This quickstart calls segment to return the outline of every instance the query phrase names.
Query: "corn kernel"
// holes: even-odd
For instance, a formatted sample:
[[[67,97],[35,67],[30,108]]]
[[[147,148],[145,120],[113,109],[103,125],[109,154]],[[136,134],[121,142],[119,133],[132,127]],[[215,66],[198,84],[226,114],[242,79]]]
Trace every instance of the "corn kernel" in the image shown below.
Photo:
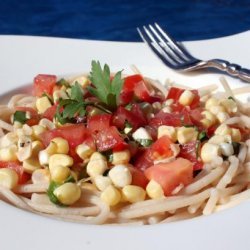
[[[224,112],[220,112],[217,114],[217,118],[220,123],[222,123],[226,121],[226,120],[230,118],[231,117],[227,114],[229,113]]]
[[[132,176],[130,172],[130,171],[127,166],[123,165],[115,165],[109,172],[109,176],[115,186],[118,187],[122,188],[123,187],[130,184],[132,181]]]
[[[210,120],[206,118],[204,118],[200,121],[204,127],[207,128],[211,127],[213,124],[214,123]]]
[[[39,114],[40,112],[40,114],[45,112],[48,108],[52,106],[47,96],[42,96],[44,97],[37,98],[36,103],[36,107],[38,111]]]
[[[56,127],[54,123],[51,121],[45,118],[44,118],[39,121],[39,125],[44,127],[45,128],[49,129],[50,130],[54,129]]]
[[[207,163],[213,161],[213,159],[221,154],[221,150],[219,145],[216,144],[206,143],[202,146],[201,151],[201,158],[203,162]]]
[[[79,200],[81,195],[81,191],[80,187],[75,184],[76,183],[70,183],[70,182],[62,185],[55,189],[53,193],[55,193],[54,194],[62,204],[66,205],[70,205],[74,204],[77,200]]]
[[[215,135],[211,137],[208,141],[209,143],[214,144],[218,144],[222,143],[227,142],[227,143],[232,142],[232,139],[230,135]]]
[[[218,127],[217,128],[214,133],[216,134],[214,135],[231,135],[231,129],[228,125],[224,124],[222,124]]]
[[[241,133],[239,129],[233,128],[231,130],[232,141],[236,142],[240,142],[242,139]]]
[[[111,185],[109,186],[102,192],[100,197],[102,201],[106,203],[106,204],[110,206],[114,206],[118,204],[121,200],[121,194],[118,189]]]
[[[205,108],[208,109],[211,107],[216,106],[220,105],[219,104],[219,100],[213,97],[212,97],[208,99],[205,104]]]
[[[32,156],[34,157],[38,156],[39,152],[44,149],[43,144],[39,141],[33,141],[31,145],[32,149]]]
[[[213,106],[209,108],[209,110],[212,114],[216,115],[221,112],[226,112],[226,110],[223,106],[219,105],[217,106]]]
[[[68,97],[65,91],[63,90],[55,90],[53,93],[53,101],[56,102],[61,98],[62,99],[67,99]]]
[[[31,158],[30,159],[24,160],[23,163],[23,167],[24,171],[28,173],[32,173],[36,170],[41,168],[41,166],[38,160]]]
[[[191,104],[195,96],[194,93],[193,93],[189,90],[185,90],[181,95],[179,98],[179,103],[185,106],[187,106]]]
[[[152,180],[147,184],[146,191],[148,196],[152,199],[156,199],[160,198],[164,196],[164,192],[160,184],[157,182],[153,180]]]
[[[1,185],[9,189],[12,189],[17,186],[18,180],[18,176],[16,172],[14,170],[6,168],[2,168],[1,170],[0,168],[0,185]]]
[[[17,133],[11,132],[8,133],[4,135],[4,136],[0,138],[0,146],[1,148],[6,147],[8,147],[16,143],[17,143],[18,139],[18,138],[16,134]]]
[[[47,165],[49,164],[49,160],[50,154],[45,150],[43,150],[39,152],[38,155],[39,162],[42,166]]]
[[[35,139],[40,139],[40,135],[47,130],[46,129],[46,128],[40,125],[35,125],[33,126],[32,127],[33,132],[32,135]]]
[[[90,177],[94,177],[98,175],[102,175],[108,167],[107,162],[104,156],[103,156],[99,153],[95,152],[97,153],[92,154],[92,155],[86,169],[87,172]]]
[[[215,115],[210,112],[206,110],[207,111],[204,111],[201,113],[204,117],[205,118],[209,120],[210,120],[212,125],[216,123],[217,119]]]
[[[86,144],[81,144],[76,147],[76,152],[79,157],[84,160],[90,157],[94,151],[93,150],[93,149]]]
[[[45,150],[48,154],[53,155],[51,154],[56,154],[57,152],[57,146],[55,142],[51,141],[50,143]]]
[[[69,167],[73,165],[73,158],[67,155],[63,154],[54,154],[49,157],[49,167],[50,169],[56,166],[58,166]]]
[[[108,186],[112,184],[110,177],[106,176],[99,175],[94,178],[94,182],[96,186],[100,191],[104,191]]]
[[[31,177],[32,181],[32,183],[36,184],[37,183],[48,183],[50,180],[50,173],[48,169],[49,168],[44,168],[46,169],[38,169],[33,172]]]
[[[236,113],[238,109],[237,106],[236,102],[234,100],[230,99],[225,99],[221,101],[220,104],[225,108],[228,113]]]
[[[144,189],[138,186],[132,185],[126,185],[122,190],[122,194],[125,199],[126,200],[131,203],[134,203],[145,200],[146,194],[146,193]]]
[[[62,183],[69,177],[70,173],[70,169],[67,167],[62,166],[58,165],[60,166],[55,166],[52,168],[50,168],[50,172],[51,178],[53,181],[60,183]]]
[[[170,141],[176,142],[177,140],[177,130],[176,128],[172,126],[168,126],[162,125],[163,126],[159,126],[158,129],[158,135],[157,133],[158,138],[159,138],[166,135],[172,140]]]
[[[168,106],[167,106],[163,108],[162,107],[162,112],[167,113],[171,113],[172,112],[172,108]]]
[[[90,83],[90,82],[87,77],[83,76],[79,76],[81,77],[78,77],[75,79],[74,80],[71,84],[73,85],[77,83],[78,83],[80,84],[82,88],[86,88]]]
[[[182,128],[178,128],[177,133],[177,137],[178,141],[180,144],[184,144],[190,142],[190,141],[194,141],[196,140],[198,135],[198,131],[195,128],[191,127],[180,127]]]
[[[124,150],[122,151],[114,152],[112,156],[113,156],[112,159],[112,164],[115,165],[121,164],[125,164],[129,163],[130,159],[130,151],[128,150]]]
[[[17,150],[17,149],[16,145],[12,145],[10,146],[5,148],[1,148],[0,151],[0,160],[3,161],[13,161],[17,160],[17,154],[16,156]]]
[[[67,154],[69,151],[69,146],[68,141],[60,137],[55,137],[57,138],[53,138],[51,142],[55,144],[56,146],[56,152],[59,154]]]
[[[92,191],[98,191],[95,185],[91,183],[85,182],[83,182],[80,184],[82,189],[86,189]]]

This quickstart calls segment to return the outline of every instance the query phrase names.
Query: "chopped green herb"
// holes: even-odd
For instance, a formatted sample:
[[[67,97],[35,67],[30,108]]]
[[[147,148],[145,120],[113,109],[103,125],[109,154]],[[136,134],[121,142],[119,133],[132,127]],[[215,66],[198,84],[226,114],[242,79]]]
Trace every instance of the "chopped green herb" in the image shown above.
[[[49,189],[48,187],[47,194],[51,202],[59,206],[66,206],[62,204],[54,194],[55,189],[59,187],[61,185],[56,183],[57,182],[52,181],[51,183],[50,181]]]
[[[234,150],[234,154],[238,155],[239,153],[241,144],[237,142],[232,142],[232,145]]]
[[[21,123],[22,124],[23,124],[28,120],[26,116],[26,112],[20,111],[16,111],[13,116],[13,120],[14,122],[16,121]]]
[[[203,132],[200,132],[198,136],[198,140],[202,142],[208,139],[208,137],[205,131],[201,131]]]
[[[228,99],[231,100],[235,101],[235,99],[231,96],[229,96]]]
[[[75,183],[76,182],[75,178],[71,175],[63,182],[66,183],[70,183],[68,182]]]
[[[196,126],[187,124],[185,125],[186,124],[182,125],[187,128],[196,128]]]
[[[198,141],[197,141],[195,146],[196,154],[196,159],[198,159],[199,155],[200,143],[202,142]]]
[[[113,161],[113,151],[112,150],[109,150],[102,152],[102,156],[103,154],[107,159],[110,163],[111,162]]]
[[[132,130],[133,129],[131,124],[127,121],[125,123],[124,133],[127,134],[129,134]]]
[[[56,85],[63,86],[65,86],[67,88],[71,87],[70,86],[69,82],[67,81],[63,78],[61,79],[58,81],[57,81]]]
[[[120,92],[121,92],[124,81],[121,77],[121,71],[117,72],[111,81],[111,78],[109,66],[105,63],[103,70],[102,68],[99,61],[94,61],[93,59],[92,64],[92,66],[89,78],[92,83],[95,87],[89,86],[88,88],[89,92],[93,95],[97,97],[101,102],[107,105],[107,107],[113,110],[116,108],[119,101]]]
[[[141,145],[144,147],[149,147],[153,142],[153,140],[149,139],[137,139],[136,141]]]
[[[126,109],[129,111],[131,111],[132,107],[132,104],[130,103],[126,105],[125,108]]]

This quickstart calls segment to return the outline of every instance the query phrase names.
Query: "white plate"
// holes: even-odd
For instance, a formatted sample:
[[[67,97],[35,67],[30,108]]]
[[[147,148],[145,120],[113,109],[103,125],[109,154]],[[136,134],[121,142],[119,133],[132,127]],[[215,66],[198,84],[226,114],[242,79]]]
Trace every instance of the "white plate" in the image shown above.
[[[138,249],[148,250],[183,249],[200,249],[205,250],[220,249],[250,249],[250,202],[246,202],[236,207],[220,213],[205,217],[163,225],[136,227],[92,226],[59,221],[43,217],[17,209],[0,201],[0,239],[1,249],[15,249],[38,250],[53,249],[67,250],[88,249],[92,250],[107,249],[111,250]],[[197,76],[186,76],[178,74],[166,68],[143,43],[127,43],[92,41],[55,38],[16,36],[0,36],[0,76],[1,94],[20,86],[31,81],[36,74],[41,73],[64,74],[89,71],[91,59],[96,59],[109,64],[113,70],[122,69],[129,70],[129,65],[134,64],[146,75],[163,80],[168,77],[182,84],[186,84],[193,87],[213,83],[218,83],[218,75],[212,74],[205,74]],[[186,46],[197,57],[208,59],[214,57],[226,59],[250,69],[250,56],[248,52],[250,41],[250,31],[233,36],[205,41],[186,42]],[[242,86],[247,85],[235,79],[228,78],[233,86]]]

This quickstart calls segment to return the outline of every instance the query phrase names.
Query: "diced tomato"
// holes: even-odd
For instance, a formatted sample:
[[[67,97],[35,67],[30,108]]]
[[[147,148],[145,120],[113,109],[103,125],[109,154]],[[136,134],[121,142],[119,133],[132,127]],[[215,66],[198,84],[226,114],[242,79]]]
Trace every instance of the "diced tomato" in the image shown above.
[[[198,127],[202,127],[202,125],[200,121],[201,121],[203,117],[202,114],[203,109],[201,108],[198,108],[190,110],[190,118],[193,124],[197,126]]]
[[[70,147],[74,148],[78,145],[82,143],[91,136],[89,130],[82,124],[78,124],[74,125],[68,125],[58,128],[51,130],[49,130],[41,134],[41,137],[40,137],[42,141],[45,146],[48,146],[51,140],[56,137],[61,137],[68,141]]]
[[[150,156],[150,148],[145,149],[145,148],[143,149],[139,149],[137,153],[134,158],[135,158],[134,167],[142,171],[143,171],[148,168],[152,166],[153,164],[153,160]]]
[[[152,160],[161,159],[167,158],[172,156],[173,154],[172,150],[171,150],[170,146],[173,142],[170,140],[168,136],[162,136],[155,142],[154,142],[150,148],[149,156]]]
[[[217,130],[218,125],[214,125],[210,127],[207,129],[207,135],[209,138],[213,136],[215,132],[216,128]]]
[[[175,103],[176,102],[180,99],[179,98],[184,91],[184,89],[177,88],[175,87],[171,87],[168,92],[167,98],[165,99],[173,99]]]
[[[113,149],[118,151],[124,149],[125,144],[123,140],[123,139],[119,133],[119,132],[115,126],[110,126],[112,127],[106,128],[97,133],[96,138],[95,136],[96,140],[97,149],[100,151],[106,151],[110,149]]]
[[[0,168],[8,168],[13,170],[17,173],[18,177],[18,183],[20,184],[24,184],[31,179],[31,175],[25,172],[24,171],[22,164],[16,161],[11,161],[7,162],[3,161],[0,161]]]
[[[30,107],[24,107],[18,106],[20,107],[15,107],[15,109],[16,111],[29,112],[31,117],[31,118],[26,121],[26,124],[30,126],[36,125],[38,124],[40,120],[40,116],[38,114],[36,110]]]
[[[91,133],[95,133],[101,131],[110,127],[111,115],[107,114],[98,114],[100,115],[95,115],[88,118],[87,123],[87,127],[90,131]]]
[[[156,116],[149,120],[149,125],[154,127],[158,127],[162,125],[166,125],[171,126],[178,127],[182,125],[181,122],[181,116],[180,114],[172,113],[165,113],[162,111],[161,111],[155,115]]]
[[[119,107],[113,116],[112,123],[114,125],[120,129],[124,129],[125,124],[126,120],[132,127],[134,131],[135,130],[140,127],[146,125],[147,122],[138,104],[133,104],[130,112],[129,110],[128,110],[121,106]]]
[[[199,170],[203,168],[203,162],[198,159],[197,158],[197,145],[198,141],[194,141],[190,142],[181,146],[181,148],[179,156],[188,160],[192,162],[193,164],[193,170]]]
[[[132,167],[131,166],[130,171],[132,175],[132,185],[140,186],[141,187],[145,189],[148,183],[149,182],[144,173],[136,168]]]
[[[56,113],[57,109],[58,104],[57,106],[56,104],[50,107],[44,112],[42,116],[47,119],[53,121],[53,119]]]
[[[145,175],[149,180],[153,180],[160,184],[166,196],[171,195],[172,191],[178,186],[181,184],[187,185],[191,183],[193,178],[193,164],[188,160],[182,158],[178,158],[174,161],[169,163],[163,163],[155,165],[145,170]]]
[[[195,96],[191,104],[190,103],[190,108],[193,109],[197,108],[198,106],[199,108],[200,102],[200,98],[199,94],[197,90],[191,90],[191,91]]]
[[[51,75],[39,74],[34,79],[33,89],[34,91],[34,95],[39,96],[40,96],[44,93],[50,94],[50,96],[53,92],[53,88],[55,87],[57,78],[56,77],[55,75]]]

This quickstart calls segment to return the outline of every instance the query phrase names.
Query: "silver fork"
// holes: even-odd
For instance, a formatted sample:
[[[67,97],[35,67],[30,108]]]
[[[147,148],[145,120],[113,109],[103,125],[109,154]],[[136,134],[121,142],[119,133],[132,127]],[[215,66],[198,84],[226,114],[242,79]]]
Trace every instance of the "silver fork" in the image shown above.
[[[142,39],[162,61],[169,67],[175,70],[186,72],[207,68],[213,68],[226,73],[233,77],[237,77],[246,82],[250,82],[250,70],[243,68],[239,65],[231,63],[225,60],[219,59],[213,59],[206,61],[198,59],[193,56],[186,50],[182,44],[176,41],[165,31],[156,23],[153,25],[144,26],[141,29],[137,28],[138,31]]]

